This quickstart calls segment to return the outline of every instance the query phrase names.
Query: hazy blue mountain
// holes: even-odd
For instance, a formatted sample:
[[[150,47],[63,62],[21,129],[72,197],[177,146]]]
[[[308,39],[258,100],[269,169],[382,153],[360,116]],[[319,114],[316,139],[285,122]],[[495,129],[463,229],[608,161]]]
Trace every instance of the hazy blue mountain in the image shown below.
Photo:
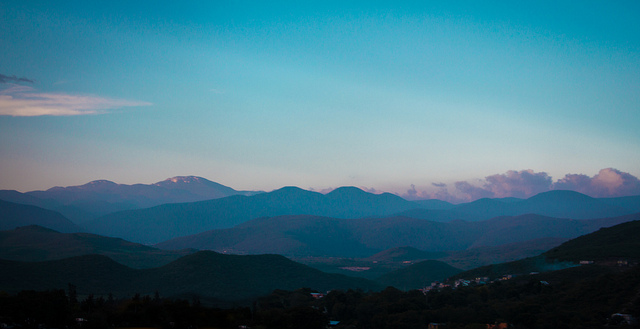
[[[455,221],[443,223],[404,217],[341,219],[313,216],[282,216],[252,220],[230,229],[213,230],[190,236],[177,238],[155,245],[160,248],[169,249],[197,248],[238,253],[275,253],[298,257],[309,256],[366,257],[390,248],[407,246],[430,252],[467,249],[473,247],[497,245],[550,237],[561,238],[573,238],[599,229],[639,218],[640,214],[620,217],[588,220],[578,220],[554,218],[536,215],[527,215],[497,218],[492,220],[476,222]]]
[[[87,233],[61,233],[38,225],[20,227],[13,230],[0,231],[0,259],[35,262],[60,259],[91,254],[98,254],[107,256],[124,265],[135,268],[149,268],[161,266],[188,254],[195,252],[195,250],[167,251],[126,241],[119,238],[109,238]]]
[[[451,209],[455,207],[455,205],[448,202],[436,199],[428,199],[426,200],[414,200],[413,202],[419,205],[419,208],[429,209],[436,210],[440,210]]]
[[[486,198],[467,203],[457,205],[450,209],[442,210],[414,209],[397,214],[414,218],[439,221],[447,221],[457,219],[471,221],[479,221],[501,216],[514,216],[528,214],[535,214],[558,218],[591,219],[620,216],[639,212],[638,206],[633,203],[640,198],[635,197],[604,199],[593,198],[575,191],[555,190],[538,194],[527,199],[505,198],[490,199]]]
[[[132,241],[144,243],[155,243],[181,236],[194,234],[214,229],[228,228],[253,219],[267,216],[294,215],[313,215],[340,218],[355,218],[375,216],[384,216],[413,208],[415,204],[392,194],[371,194],[356,188],[348,187],[339,188],[326,195],[293,187],[286,187],[275,191],[251,196],[236,196],[191,203],[167,204],[145,209],[127,211],[110,214],[86,224],[90,231],[102,235],[119,237]]]
[[[398,289],[404,290],[419,289],[427,286],[434,281],[443,281],[449,277],[462,272],[462,270],[451,266],[443,262],[435,260],[427,260],[399,269],[383,275],[375,280],[384,286],[392,286]]]
[[[70,283],[75,285],[79,294],[88,294],[105,295],[112,292],[116,297],[121,296],[131,297],[133,294],[152,295],[157,291],[161,296],[171,296],[193,294],[224,300],[240,300],[265,295],[276,289],[293,290],[304,287],[324,291],[332,289],[378,289],[377,283],[363,279],[325,273],[277,255],[255,255],[249,256],[225,255],[207,251],[202,251],[179,259],[161,267],[150,269],[132,269],[101,255],[89,255],[44,262],[23,262],[0,260],[0,291],[15,292],[27,289],[31,290],[66,289]]]
[[[14,229],[21,226],[37,225],[63,232],[80,232],[84,230],[63,216],[59,213],[49,210],[34,206],[15,203],[0,200],[0,230],[7,230]]]
[[[120,211],[149,207],[167,203],[193,202],[218,198],[234,195],[252,195],[259,192],[239,191],[197,176],[178,176],[153,184],[135,184],[131,185],[119,184],[106,180],[97,180],[80,186],[54,187],[44,191],[34,191],[23,193],[15,191],[0,191],[0,199],[13,202],[34,205],[48,209],[58,211],[77,223],[81,223],[109,213]]]
[[[631,210],[634,212],[640,212],[640,195],[638,196],[629,196],[621,197],[607,198],[603,198],[597,199],[603,202],[610,205],[620,207]]]
[[[43,208],[48,209],[61,206],[61,204],[56,202],[52,200],[43,200],[29,194],[23,193],[13,190],[0,190],[0,200],[16,203],[27,205],[31,205],[36,206]]]

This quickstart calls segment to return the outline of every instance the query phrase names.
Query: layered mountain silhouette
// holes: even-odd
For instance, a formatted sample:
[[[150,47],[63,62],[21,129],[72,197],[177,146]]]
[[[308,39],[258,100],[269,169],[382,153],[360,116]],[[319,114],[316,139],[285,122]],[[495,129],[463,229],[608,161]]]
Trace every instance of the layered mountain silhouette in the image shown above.
[[[38,225],[64,232],[79,232],[84,230],[60,214],[56,212],[38,207],[10,202],[0,200],[0,230],[9,230],[21,226]]]
[[[605,198],[599,199],[590,197],[575,191],[561,190],[555,190],[538,194],[527,199],[508,198],[504,199],[490,199],[486,198],[459,205],[446,210],[422,209],[414,209],[398,214],[410,217],[430,220],[443,221],[458,219],[471,221],[484,220],[501,216],[514,216],[528,214],[537,214],[551,217],[581,219],[590,219],[619,216],[639,212],[637,203],[640,203],[640,197]]]
[[[111,213],[86,224],[91,232],[103,235],[119,237],[146,244],[155,243],[174,238],[198,233],[213,229],[230,228],[255,218],[288,215],[310,215],[346,219],[395,216],[443,222],[455,220],[478,221],[501,216],[514,216],[528,214],[537,214],[552,217],[580,219],[589,219],[619,216],[634,213],[632,207],[622,207],[632,202],[616,202],[615,198],[604,201],[571,191],[555,191],[545,192],[525,200],[513,199],[484,199],[446,209],[426,209],[424,202],[411,202],[391,194],[372,194],[353,187],[345,187],[337,189],[326,195],[293,187],[286,187],[275,191],[251,196],[235,196],[193,203],[167,204],[156,207]]]
[[[96,254],[107,256],[124,265],[134,268],[151,268],[164,265],[181,257],[195,252],[195,250],[188,250],[174,251],[162,250],[139,244],[126,241],[119,238],[111,238],[85,233],[61,233],[41,226],[33,225],[0,232],[0,259],[32,262],[62,259],[77,256]]]
[[[325,195],[293,187],[286,187],[275,191],[251,196],[235,196],[193,203],[167,204],[146,209],[118,212],[101,217],[87,224],[89,231],[102,235],[120,237],[133,241],[144,243],[156,243],[176,237],[194,234],[213,229],[228,228],[259,217],[286,215],[312,215],[342,218],[356,218],[376,216],[384,216],[416,207],[415,203],[403,199],[393,194],[372,194],[353,187],[345,187],[337,189]]]
[[[76,222],[81,223],[112,212],[149,207],[167,203],[175,203],[190,202],[220,198],[235,195],[252,195],[260,192],[244,191],[237,191],[229,187],[195,176],[178,176],[153,184],[135,184],[131,185],[119,184],[106,180],[96,180],[80,186],[60,187],[54,187],[44,191],[34,191],[23,193],[10,190],[4,190],[0,191],[1,200],[38,206],[44,208],[57,211]]]
[[[494,246],[551,237],[560,238],[572,238],[595,231],[602,227],[607,227],[640,218],[640,214],[601,219],[579,220],[556,218],[530,214],[512,217],[501,217],[479,222],[454,221],[448,222],[437,222],[405,217],[342,219],[314,216],[283,216],[255,219],[229,229],[213,230],[191,236],[177,238],[155,245],[164,249],[176,249],[191,248],[254,254],[259,253],[276,253],[295,257],[312,256],[355,257],[367,257],[381,251],[396,247],[409,246],[420,250],[434,252],[438,251],[459,250],[482,246]]]

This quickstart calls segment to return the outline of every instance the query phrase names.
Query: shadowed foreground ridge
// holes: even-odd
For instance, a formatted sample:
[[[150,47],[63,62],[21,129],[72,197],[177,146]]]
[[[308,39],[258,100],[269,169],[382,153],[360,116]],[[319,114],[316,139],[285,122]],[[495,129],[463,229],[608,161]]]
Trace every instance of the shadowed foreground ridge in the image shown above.
[[[266,294],[276,289],[296,289],[302,287],[308,287],[322,291],[333,289],[343,289],[356,288],[368,290],[377,288],[377,284],[367,280],[349,277],[337,274],[328,274],[294,262],[280,255],[253,255],[249,256],[225,255],[209,251],[202,251],[184,257],[158,268],[136,270],[117,263],[106,256],[96,255],[88,255],[47,262],[23,262],[0,260],[0,290],[14,293],[26,289],[40,290],[55,289],[65,289],[69,283],[75,284],[79,293],[107,294],[111,293],[117,296],[128,296],[133,293],[152,295],[157,291],[164,296],[194,294],[222,300],[240,300]]]

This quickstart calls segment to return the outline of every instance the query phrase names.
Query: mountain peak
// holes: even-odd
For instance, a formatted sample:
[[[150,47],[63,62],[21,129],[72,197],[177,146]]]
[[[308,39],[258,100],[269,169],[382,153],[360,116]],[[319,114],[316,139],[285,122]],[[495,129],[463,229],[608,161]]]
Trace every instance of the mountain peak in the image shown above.
[[[120,185],[112,181],[106,180],[95,180],[90,182],[83,185],[73,186],[69,186],[65,187],[57,186],[49,189],[48,191],[74,190],[94,190],[111,189]]]
[[[174,176],[176,177],[169,178],[161,182],[172,183],[195,183],[204,182],[209,181],[201,177],[195,176]]]
[[[593,200],[594,198],[576,191],[570,190],[550,190],[552,191],[543,192],[529,198],[529,200],[537,200],[535,199],[544,200],[552,199],[555,200],[559,199],[578,200]]]

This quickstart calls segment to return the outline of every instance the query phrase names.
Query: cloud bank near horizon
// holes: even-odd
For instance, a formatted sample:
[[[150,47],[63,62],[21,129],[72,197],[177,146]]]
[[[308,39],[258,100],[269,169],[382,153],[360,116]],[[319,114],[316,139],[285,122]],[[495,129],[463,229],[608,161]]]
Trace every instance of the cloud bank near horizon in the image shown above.
[[[473,184],[467,181],[457,181],[450,187],[442,183],[435,183],[431,185],[438,188],[434,191],[423,190],[418,192],[413,184],[409,190],[401,196],[409,200],[426,199],[438,199],[454,203],[468,202],[483,198],[503,198],[508,197],[527,198],[540,193],[555,190],[573,190],[594,197],[617,197],[635,195],[640,195],[640,180],[631,174],[612,168],[604,168],[592,177],[582,174],[568,174],[554,182],[551,176],[544,172],[535,172],[531,169],[518,171],[511,170],[503,174],[497,174],[488,176],[478,184]]]

